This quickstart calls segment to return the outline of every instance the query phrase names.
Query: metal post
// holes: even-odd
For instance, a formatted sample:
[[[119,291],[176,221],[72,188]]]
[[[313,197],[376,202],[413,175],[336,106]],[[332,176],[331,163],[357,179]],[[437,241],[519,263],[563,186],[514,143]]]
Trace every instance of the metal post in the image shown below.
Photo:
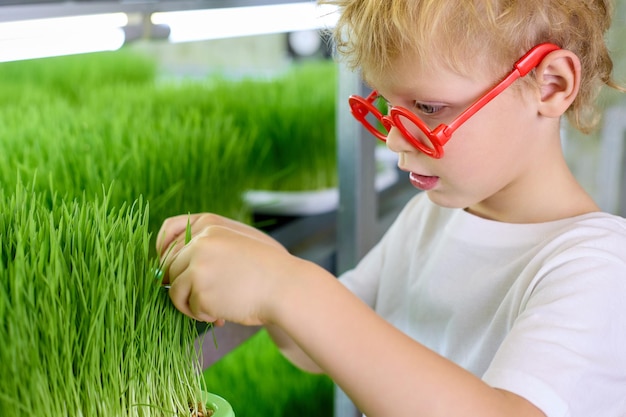
[[[350,94],[357,94],[366,95],[364,86],[358,74],[350,71],[340,64],[339,73],[337,124],[339,188],[338,228],[337,271],[341,273],[355,266],[358,261],[368,252],[378,239],[377,228],[377,194],[375,188],[375,177],[376,173],[375,156],[376,141],[351,115],[347,101]]]
[[[354,267],[357,263],[375,243],[377,239],[377,196],[375,188],[375,139],[366,136],[366,131],[352,118],[347,101],[350,94],[366,95],[364,86],[359,75],[348,70],[344,65],[340,64],[338,81],[337,122],[339,187],[339,204],[337,222],[337,272],[341,273]],[[358,410],[341,389],[335,386],[334,417],[352,417],[360,415]]]

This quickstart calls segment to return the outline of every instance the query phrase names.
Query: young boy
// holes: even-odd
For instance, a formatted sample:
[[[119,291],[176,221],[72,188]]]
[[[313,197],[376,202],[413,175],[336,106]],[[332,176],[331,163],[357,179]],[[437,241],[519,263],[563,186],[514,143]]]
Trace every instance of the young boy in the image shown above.
[[[337,280],[320,267],[292,256],[274,240],[251,227],[211,214],[192,216],[193,241],[183,246],[187,215],[166,220],[160,233],[158,247],[162,254],[175,242],[169,264],[170,298],[182,312],[199,320],[265,325],[285,356],[305,370],[328,373],[367,416],[625,417],[626,409],[626,220],[601,212],[569,171],[560,148],[560,117],[565,114],[584,132],[593,126],[594,99],[601,84],[612,86],[612,64],[602,37],[610,24],[611,5],[600,0],[335,0],[327,2],[339,5],[342,15],[337,28],[337,48],[375,90],[368,98],[351,97],[352,114],[399,155],[399,168],[408,173],[410,182],[423,191],[410,201],[381,241],[355,268]],[[390,108],[386,116],[379,113],[376,101],[384,98]]]

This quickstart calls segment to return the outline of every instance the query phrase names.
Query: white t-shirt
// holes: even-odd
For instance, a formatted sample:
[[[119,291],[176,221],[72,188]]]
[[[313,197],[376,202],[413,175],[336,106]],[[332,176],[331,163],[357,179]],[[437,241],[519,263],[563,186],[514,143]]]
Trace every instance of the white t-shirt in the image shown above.
[[[423,192],[410,201],[380,242],[354,269],[342,275],[341,281],[379,314],[411,337],[470,371],[492,386],[513,392],[531,401],[549,417],[626,417],[626,219],[604,213],[594,213],[557,221],[537,224],[510,224],[482,219],[459,209],[447,209],[434,205]]]

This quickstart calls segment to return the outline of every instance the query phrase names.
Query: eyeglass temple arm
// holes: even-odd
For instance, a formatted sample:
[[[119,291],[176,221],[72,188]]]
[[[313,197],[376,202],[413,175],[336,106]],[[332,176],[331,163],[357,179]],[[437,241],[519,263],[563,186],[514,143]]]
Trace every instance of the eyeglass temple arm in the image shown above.
[[[561,48],[554,44],[548,43],[544,43],[534,47],[514,64],[514,70],[495,87],[475,102],[468,108],[444,130],[445,137],[449,138],[456,129],[481,108],[488,103],[516,80],[527,75],[533,69],[550,53]]]
[[[515,63],[514,68],[518,70],[521,78],[529,73],[533,69],[538,66],[545,57],[550,53],[561,48],[554,44],[548,43],[544,43],[538,45],[533,48],[525,55],[521,58]]]

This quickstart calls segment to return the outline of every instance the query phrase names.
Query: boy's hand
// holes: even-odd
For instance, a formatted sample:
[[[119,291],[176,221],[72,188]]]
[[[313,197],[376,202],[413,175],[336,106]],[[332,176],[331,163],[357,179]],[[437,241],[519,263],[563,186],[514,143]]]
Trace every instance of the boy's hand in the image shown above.
[[[181,215],[166,219],[159,231],[156,244],[157,250],[161,257],[165,256],[168,252],[173,242],[177,242],[175,246],[171,248],[173,253],[178,252],[185,244],[185,234],[188,222],[191,224],[191,232],[192,238],[202,230],[207,227],[214,226],[223,226],[255,238],[282,249],[286,251],[282,245],[272,238],[263,232],[255,228],[225,217],[210,213],[203,213],[199,214]]]
[[[269,308],[272,299],[278,292],[279,285],[298,264],[297,259],[289,254],[284,247],[267,235],[257,229],[223,217],[211,214],[197,214],[172,217],[164,222],[157,239],[157,251],[165,257],[163,282],[171,285],[169,293],[174,305],[182,312],[200,321],[212,322],[226,320],[248,325],[264,324],[269,318]],[[191,226],[192,240],[185,246],[185,232],[188,220]]]

